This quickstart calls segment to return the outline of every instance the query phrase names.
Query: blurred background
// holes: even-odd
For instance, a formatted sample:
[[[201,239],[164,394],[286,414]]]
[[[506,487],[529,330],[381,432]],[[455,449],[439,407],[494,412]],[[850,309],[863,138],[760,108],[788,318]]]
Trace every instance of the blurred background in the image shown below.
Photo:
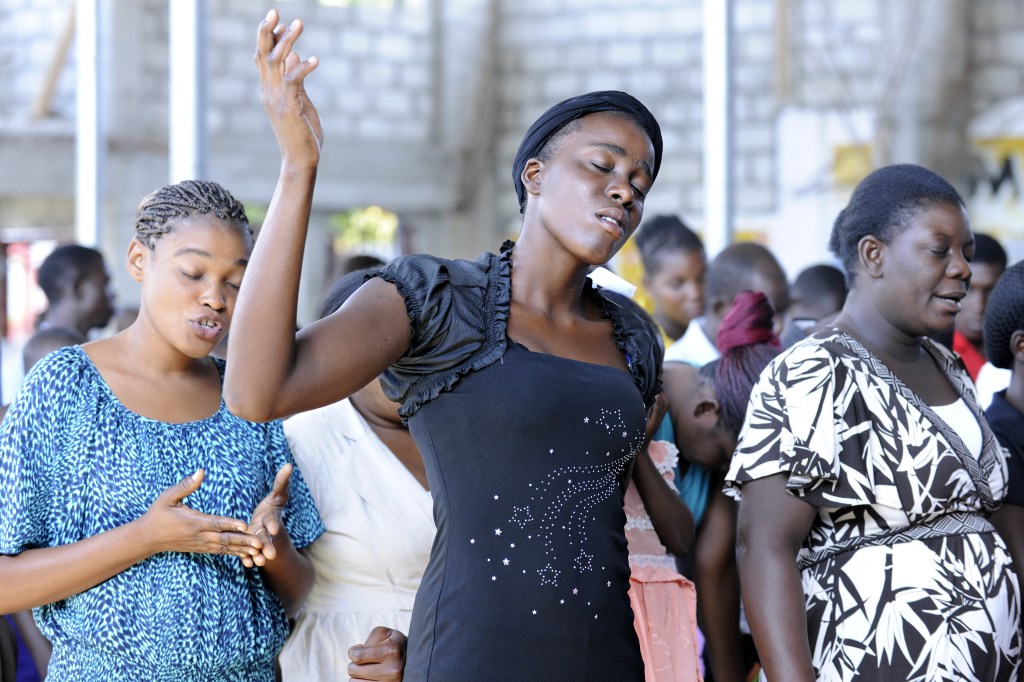
[[[215,179],[244,201],[257,230],[276,181],[278,153],[260,104],[253,57],[255,29],[271,5],[288,21],[301,16],[306,25],[299,52],[322,60],[307,86],[323,117],[326,135],[304,272],[300,322],[312,320],[323,291],[351,254],[393,255],[423,251],[450,257],[473,257],[516,235],[519,216],[509,170],[521,136],[536,116],[560,99],[595,89],[624,89],[645,102],[664,127],[665,151],[661,174],[647,201],[646,215],[678,213],[704,237],[710,257],[733,240],[757,240],[773,249],[791,277],[806,265],[831,260],[826,247],[832,221],[856,183],[873,168],[895,162],[920,162],[951,180],[965,196],[974,229],[998,237],[1014,262],[1024,256],[1024,0],[293,0],[269,4],[247,0],[0,0],[0,244],[4,403],[19,379],[17,351],[46,301],[34,283],[35,268],[56,244],[74,241],[98,247],[106,256],[119,306],[131,306],[138,294],[122,265],[139,199],[161,185],[193,176]],[[629,250],[611,267],[629,273]]]

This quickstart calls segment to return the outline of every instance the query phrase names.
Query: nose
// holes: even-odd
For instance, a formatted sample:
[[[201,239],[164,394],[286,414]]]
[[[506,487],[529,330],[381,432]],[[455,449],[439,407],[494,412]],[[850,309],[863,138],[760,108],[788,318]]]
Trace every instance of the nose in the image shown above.
[[[633,190],[627,178],[621,175],[615,174],[608,186],[608,195],[623,206],[627,210],[631,209],[634,203],[635,199]]]
[[[972,271],[969,262],[962,252],[955,250],[950,263],[949,274],[956,279],[963,279],[969,281],[972,275]]]
[[[223,311],[226,307],[226,298],[222,291],[220,286],[214,283],[204,289],[201,295],[200,300],[201,305],[207,306],[216,311]]]

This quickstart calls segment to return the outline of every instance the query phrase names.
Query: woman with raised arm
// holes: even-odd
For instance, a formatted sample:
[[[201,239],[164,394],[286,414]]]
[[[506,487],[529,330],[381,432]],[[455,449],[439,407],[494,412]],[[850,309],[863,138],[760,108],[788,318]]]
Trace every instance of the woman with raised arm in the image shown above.
[[[284,29],[273,10],[259,28],[257,55],[264,102],[283,155],[279,180],[240,296],[236,330],[230,341],[226,396],[230,409],[249,419],[270,419],[338,401],[383,373],[384,393],[397,402],[425,461],[438,533],[413,610],[406,680],[644,679],[644,671],[628,597],[629,573],[624,532],[623,493],[634,455],[644,445],[646,420],[659,389],[660,354],[654,331],[625,300],[594,287],[586,276],[592,266],[606,263],[636,229],[661,158],[661,131],[651,113],[635,98],[620,92],[589,93],[554,105],[527,131],[512,172],[524,217],[520,240],[470,262],[415,255],[395,260],[362,287],[336,313],[295,334],[293,326],[300,268],[321,139],[319,119],[302,86],[316,59],[302,61],[292,49],[303,27],[297,20]]]
[[[323,529],[309,492],[293,464],[280,423],[254,424],[230,414],[220,399],[224,364],[208,355],[227,330],[253,241],[242,204],[214,182],[188,181],[159,189],[141,201],[126,261],[129,272],[141,286],[140,315],[130,327],[113,337],[54,351],[33,367],[0,429],[0,613],[33,607],[41,631],[54,644],[47,679],[61,681],[274,681],[274,660],[288,632],[286,613],[296,612],[312,583],[312,568],[297,549],[312,542]]]
[[[812,680],[906,680],[1016,681],[1021,661],[1020,592],[1010,552],[987,518],[1006,494],[1005,458],[978,404],[975,388],[959,359],[928,337],[951,330],[970,281],[974,242],[962,198],[943,178],[917,165],[895,165],[872,172],[858,186],[834,224],[830,247],[842,260],[851,282],[848,299],[832,327],[815,333],[783,353],[765,369],[753,391],[727,481],[733,494],[740,494],[738,554],[746,615],[769,682],[808,682]]]

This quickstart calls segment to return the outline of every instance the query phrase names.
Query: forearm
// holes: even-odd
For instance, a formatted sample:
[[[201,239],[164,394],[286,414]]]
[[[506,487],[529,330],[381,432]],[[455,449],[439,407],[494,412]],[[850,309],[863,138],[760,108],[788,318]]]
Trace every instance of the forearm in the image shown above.
[[[645,448],[637,456],[633,471],[633,479],[655,531],[661,542],[672,555],[681,556],[689,552],[693,546],[695,531],[692,514],[673,486],[665,480],[651,459]]]
[[[302,606],[313,584],[314,570],[308,558],[294,547],[286,531],[282,531],[274,540],[277,557],[267,562],[260,570],[266,582],[281,602],[289,616],[293,616]]]
[[[812,682],[816,679],[812,667],[803,590],[793,554],[773,543],[756,542],[741,547],[738,559],[745,611],[762,665],[769,680],[784,680],[796,682]]]
[[[698,606],[712,670],[716,679],[725,682],[743,682],[747,672],[743,667],[742,644],[739,623],[740,605],[740,589],[735,550],[735,504],[712,486],[705,519],[697,538],[694,567]]]
[[[238,298],[229,339],[229,356],[224,385],[224,396],[231,412],[251,421],[266,421],[278,416],[274,398],[280,394],[294,365],[295,349],[295,327],[300,276],[316,173],[316,168],[291,168],[283,164],[274,195],[249,264]]]
[[[7,614],[55,602],[85,591],[124,571],[152,554],[145,533],[141,532],[136,521],[74,543],[60,546],[26,550],[18,555],[0,557],[0,612]]]

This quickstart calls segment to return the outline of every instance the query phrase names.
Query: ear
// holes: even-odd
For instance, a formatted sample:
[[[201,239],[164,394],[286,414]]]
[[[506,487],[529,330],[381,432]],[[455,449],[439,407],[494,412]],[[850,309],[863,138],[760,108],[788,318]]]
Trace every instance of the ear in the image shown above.
[[[528,194],[535,195],[539,195],[541,180],[540,176],[544,165],[544,162],[536,158],[530,158],[527,162],[521,174],[521,180]]]
[[[732,304],[732,301],[723,296],[716,296],[709,299],[711,315],[716,319],[720,320],[724,318]]]
[[[858,242],[858,252],[861,265],[867,274],[873,278],[881,278],[884,264],[885,244],[879,239],[873,235],[867,235]]]
[[[145,267],[151,254],[150,249],[140,242],[137,238],[133,238],[129,245],[126,261],[126,267],[131,277],[137,282],[142,282]]]
[[[1024,363],[1024,329],[1020,329],[1012,333],[1010,340],[1010,348],[1016,362]]]
[[[718,420],[720,411],[719,403],[714,399],[706,397],[698,401],[694,409],[693,416],[698,419],[712,419],[715,423]]]

